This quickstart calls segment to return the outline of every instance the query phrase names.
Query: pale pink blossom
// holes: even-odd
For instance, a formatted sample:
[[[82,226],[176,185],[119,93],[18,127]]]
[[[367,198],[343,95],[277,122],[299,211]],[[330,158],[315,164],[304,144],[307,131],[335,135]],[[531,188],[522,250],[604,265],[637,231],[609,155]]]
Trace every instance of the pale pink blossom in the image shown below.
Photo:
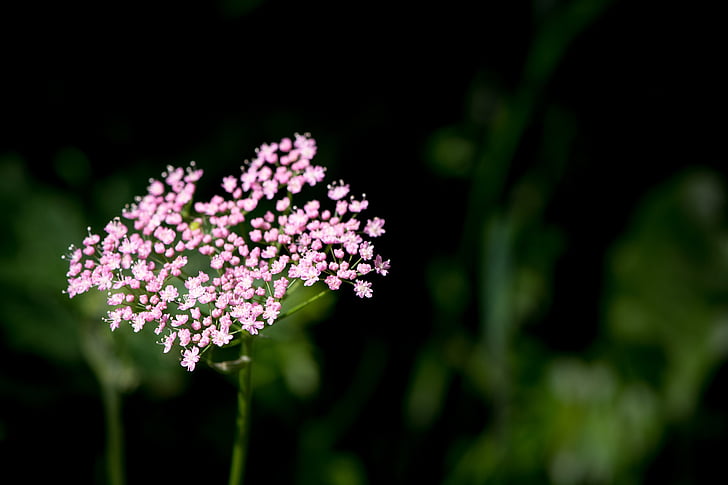
[[[177,336],[177,332],[172,332],[165,338],[164,343],[164,347],[163,351],[164,353],[168,353],[170,351],[173,344]]]
[[[329,289],[334,290],[338,290],[341,284],[342,280],[333,274],[326,277],[325,282],[329,288]]]
[[[126,295],[125,293],[117,293],[113,294],[110,294],[107,299],[107,304],[110,306],[116,306],[121,304],[124,302]]]
[[[176,299],[179,295],[177,288],[172,285],[167,285],[164,289],[159,292],[160,298],[164,301],[168,302]]]
[[[371,283],[366,281],[356,280],[354,286],[354,290],[356,295],[361,298],[371,298],[372,296]]]
[[[264,323],[257,320],[248,320],[241,322],[242,329],[248,332],[252,335],[257,335],[262,328],[266,325]]]
[[[371,260],[374,255],[374,248],[372,244],[368,241],[364,241],[359,244],[358,252],[362,259],[366,261]]]
[[[159,335],[171,326],[171,332],[161,341],[167,354],[175,345],[182,348],[181,364],[190,371],[195,368],[202,352],[210,346],[225,346],[244,332],[253,335],[279,320],[283,301],[297,282],[336,291],[348,282],[360,298],[372,298],[372,283],[358,278],[368,274],[387,275],[391,263],[377,254],[370,240],[385,233],[383,219],[375,217],[363,223],[359,215],[369,207],[368,199],[350,196],[351,186],[341,181],[329,185],[326,201],[299,199],[306,186],[313,186],[325,180],[326,169],[312,162],[317,150],[315,141],[307,134],[260,146],[253,160],[241,166],[241,173],[223,178],[221,186],[225,196],[215,195],[208,200],[194,201],[196,185],[203,173],[192,163],[188,168],[168,167],[159,180],[150,179],[147,192],[121,211],[123,219],[116,217],[105,226],[103,238],[89,229],[80,248],[69,247],[66,294],[71,298],[95,288],[107,293],[108,312],[105,319],[112,331],[125,323],[138,332],[149,322],[156,322],[154,332]]]
[[[177,332],[179,340],[179,345],[183,347],[185,347],[190,343],[192,336],[190,329],[186,328],[183,328],[177,331]]]
[[[225,191],[229,193],[233,193],[235,190],[237,186],[237,179],[233,176],[230,176],[223,178],[222,186]]]
[[[108,312],[106,321],[109,323],[110,328],[112,331],[118,328],[123,318],[123,311],[120,309],[116,309]]]
[[[221,330],[212,329],[212,335],[211,342],[217,346],[221,347],[228,344],[232,340],[233,336],[227,332],[227,329],[219,329]]]
[[[263,312],[262,317],[270,325],[274,323],[278,316],[280,312],[281,307],[281,303],[273,297],[268,297],[265,307],[265,311]]]
[[[382,276],[386,276],[390,267],[390,260],[383,261],[381,255],[377,255],[374,262],[375,271]]]
[[[339,181],[339,183],[330,184],[328,187],[328,197],[332,200],[337,201],[343,198],[349,193],[350,187],[342,181]]]
[[[368,221],[364,230],[365,233],[371,237],[378,237],[386,232],[383,227],[385,222],[384,220],[377,217],[373,219]]]
[[[117,241],[126,235],[128,228],[122,223],[118,217],[108,223],[105,227],[105,232],[111,237]]]
[[[284,212],[290,205],[290,199],[286,197],[281,199],[276,202],[276,210],[279,212]]]
[[[195,369],[196,364],[199,360],[199,349],[196,345],[190,349],[184,350],[181,365],[191,371]]]
[[[365,275],[371,271],[371,265],[364,263],[359,263],[356,268],[357,273],[361,275]]]

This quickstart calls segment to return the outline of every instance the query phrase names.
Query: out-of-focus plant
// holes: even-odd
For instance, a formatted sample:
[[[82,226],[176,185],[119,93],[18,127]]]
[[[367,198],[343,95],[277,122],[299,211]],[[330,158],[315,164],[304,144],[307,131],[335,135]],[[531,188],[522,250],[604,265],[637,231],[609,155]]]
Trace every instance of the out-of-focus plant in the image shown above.
[[[604,269],[603,320],[583,322],[587,327],[603,329],[581,355],[555,351],[523,331],[525,326],[548,315],[555,281],[553,270],[569,245],[569,234],[548,223],[543,214],[571,155],[578,126],[569,112],[541,97],[562,55],[579,33],[600,15],[608,2],[577,1],[557,6],[534,38],[524,69],[522,81],[514,93],[495,87],[485,78],[474,81],[469,106],[479,113],[460,125],[444,127],[431,137],[427,155],[432,170],[448,181],[470,180],[471,198],[464,226],[463,245],[453,255],[443,252],[431,260],[427,272],[438,342],[428,341],[417,357],[404,409],[411,429],[426,436],[442,422],[457,390],[481,403],[482,421],[457,432],[445,460],[446,483],[551,483],[567,485],[583,483],[642,483],[651,459],[656,455],[668,427],[692,415],[707,378],[726,357],[725,307],[721,302],[727,288],[722,186],[714,174],[703,172],[682,175],[647,195],[629,228],[609,252]],[[519,153],[525,138],[530,144],[525,156]],[[476,313],[478,326],[469,327]],[[522,160],[532,158],[538,160],[527,165]]]

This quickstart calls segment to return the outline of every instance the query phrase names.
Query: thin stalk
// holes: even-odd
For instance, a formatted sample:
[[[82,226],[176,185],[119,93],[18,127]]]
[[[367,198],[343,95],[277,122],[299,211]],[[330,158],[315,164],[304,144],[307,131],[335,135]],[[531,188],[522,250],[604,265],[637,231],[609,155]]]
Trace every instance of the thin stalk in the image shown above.
[[[241,344],[240,357],[234,361],[211,363],[213,367],[224,372],[236,370],[238,374],[236,433],[232,454],[229,485],[243,485],[250,427],[251,387],[251,368],[252,364],[251,351],[253,338],[249,335],[243,335],[240,340]],[[291,308],[279,316],[279,320],[295,313],[326,294],[330,290],[326,289]]]
[[[82,320],[80,336],[81,347],[83,354],[99,383],[104,415],[105,436],[106,440],[105,446],[107,481],[108,485],[124,485],[125,481],[124,456],[124,441],[122,415],[121,411],[122,403],[122,391],[125,387],[120,371],[123,366],[119,357],[119,347],[115,345],[110,335],[102,331],[102,326],[92,325],[89,320]]]
[[[239,368],[238,373],[236,432],[232,455],[229,485],[242,485],[244,481],[244,476],[249,432],[250,418],[251,392],[251,358],[252,338],[249,336],[242,338],[240,361],[247,363]]]
[[[105,414],[106,434],[106,459],[108,482],[111,485],[123,485],[125,481],[123,459],[123,431],[121,415],[121,397],[119,392],[112,383],[102,382],[102,396]]]
[[[279,315],[278,320],[280,320],[293,314],[300,310],[314,301],[320,298],[330,291],[326,289],[289,309],[285,312]]]

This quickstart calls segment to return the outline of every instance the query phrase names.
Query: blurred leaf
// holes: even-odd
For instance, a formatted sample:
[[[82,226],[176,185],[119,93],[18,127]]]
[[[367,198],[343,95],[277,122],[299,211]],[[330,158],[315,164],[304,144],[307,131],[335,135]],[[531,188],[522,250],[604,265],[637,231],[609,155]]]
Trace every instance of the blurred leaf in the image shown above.
[[[714,175],[708,172],[692,171],[680,176],[653,191],[636,214],[631,229],[616,248],[611,259],[609,292],[606,316],[610,332],[616,341],[633,342],[662,348],[666,355],[666,367],[661,384],[668,408],[673,416],[684,416],[693,410],[705,378],[714,366],[726,356],[726,348],[719,336],[726,333],[726,310],[718,296],[728,294],[728,259],[725,249],[728,242],[723,225],[725,190]]]
[[[100,379],[111,381],[119,389],[130,390],[138,384],[145,385],[152,393],[171,394],[179,391],[183,372],[175,356],[163,355],[160,346],[155,343],[158,338],[149,331],[146,335],[124,336],[125,330],[120,329],[112,333],[102,319],[105,313],[105,294],[95,291],[70,299],[61,292],[68,286],[65,276],[69,264],[61,258],[72,242],[78,244],[85,234],[81,207],[73,197],[46,187],[30,178],[25,172],[20,161],[6,158],[0,164],[0,174],[7,174],[13,184],[3,196],[16,194],[21,203],[7,213],[6,234],[14,245],[0,256],[0,284],[5,288],[0,314],[4,334],[10,345],[53,361],[63,363],[77,362],[86,357]],[[64,157],[74,157],[78,155],[68,152]]]
[[[81,227],[80,208],[59,193],[33,186],[19,159],[6,158],[0,162],[0,178],[7,186],[8,192],[3,192],[2,199],[8,198],[4,235],[9,243],[0,256],[0,284],[4,289],[0,306],[0,315],[5,337],[12,346],[48,359],[69,363],[79,359],[78,330],[71,304],[61,292],[67,286],[64,277],[68,266],[61,258],[74,235],[76,227]]]
[[[467,279],[465,269],[453,258],[432,259],[427,266],[427,281],[434,304],[438,310],[446,313],[451,316],[456,316],[462,314],[468,305],[470,294],[469,283]]]
[[[135,195],[132,190],[132,185],[128,176],[120,174],[115,176],[105,178],[96,182],[92,188],[92,192],[94,197],[95,211],[100,214],[105,214],[108,220],[120,214],[123,207],[132,202]],[[104,226],[93,229],[100,231]]]
[[[327,478],[324,483],[332,485],[363,485],[367,483],[365,468],[359,459],[355,455],[339,453],[331,457],[328,462],[326,474]]]
[[[22,160],[19,156],[12,154],[5,154],[0,157],[0,197],[4,203],[8,203],[15,207],[21,201],[28,184],[28,175],[23,164]]]
[[[310,397],[318,390],[320,378],[320,374],[319,367],[313,355],[313,350],[311,345],[299,341],[285,346],[281,345],[277,347],[281,368],[285,382],[289,390],[295,395],[302,397]]]
[[[411,427],[421,430],[430,427],[435,419],[440,415],[446,393],[450,375],[450,371],[434,353],[433,349],[426,347],[421,351],[416,362],[406,400],[406,416]]]
[[[362,419],[367,404],[373,393],[378,390],[381,378],[387,367],[388,357],[382,345],[369,340],[358,360],[356,371],[346,383],[346,389],[329,409],[324,410],[317,418],[308,420],[299,433],[299,461],[296,473],[296,483],[304,484],[331,483],[332,475],[330,456],[339,457],[341,452],[337,444],[350,428]],[[367,480],[362,466],[361,470],[358,465],[360,461],[347,453],[344,470],[347,474],[341,479],[349,480]],[[337,471],[333,478],[339,475]]]
[[[56,173],[72,187],[80,187],[88,181],[91,169],[90,163],[86,155],[79,149],[73,146],[69,146],[59,150],[54,158],[53,163]]]
[[[59,364],[70,364],[78,362],[81,357],[78,336],[77,321],[67,305],[60,301],[63,297],[4,291],[4,297],[0,309],[0,322],[4,339],[8,345],[25,353],[30,353]]]
[[[588,363],[572,359],[556,360],[550,367],[545,378],[549,399],[543,403],[543,416],[549,424],[544,433],[545,445],[548,451],[549,473],[554,483],[566,485],[585,483],[641,483],[638,465],[657,442],[662,418],[659,412],[657,397],[648,387],[640,383],[621,383],[610,364],[600,362]]]
[[[336,295],[330,292],[305,307],[262,331],[255,346],[255,355],[256,365],[253,377],[256,388],[256,395],[260,395],[262,399],[271,401],[270,404],[276,406],[275,402],[281,394],[281,389],[275,390],[266,386],[275,386],[282,383],[286,392],[301,398],[311,398],[319,388],[320,376],[319,364],[314,353],[315,349],[306,330],[306,325],[324,320],[331,311]],[[322,287],[315,285],[311,287],[299,287],[285,298],[282,313],[321,292]]]
[[[263,4],[264,0],[219,0],[220,9],[224,17],[235,18],[249,14]]]
[[[446,127],[437,131],[431,136],[426,149],[427,160],[434,171],[441,176],[450,177],[465,177],[471,172],[476,152],[476,145],[471,138],[457,132],[457,129],[453,127]]]
[[[139,383],[139,377],[138,372],[128,355],[124,356],[119,352],[118,335],[113,335],[107,327],[99,322],[85,322],[81,335],[82,348],[86,359],[101,383],[108,386],[118,392],[129,392],[137,387]]]

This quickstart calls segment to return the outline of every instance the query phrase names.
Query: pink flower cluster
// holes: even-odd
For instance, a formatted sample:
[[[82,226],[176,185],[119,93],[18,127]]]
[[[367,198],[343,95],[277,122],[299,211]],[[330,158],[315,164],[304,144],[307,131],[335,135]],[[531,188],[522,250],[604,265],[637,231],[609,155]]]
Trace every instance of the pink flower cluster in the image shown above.
[[[356,295],[364,299],[372,296],[371,282],[366,279],[371,274],[387,275],[389,262],[376,253],[370,240],[385,233],[384,220],[375,217],[363,223],[359,215],[369,206],[366,198],[349,197],[349,186],[341,182],[329,185],[327,194],[333,207],[326,210],[317,199],[298,206],[291,201],[306,185],[313,186],[323,181],[326,169],[311,162],[316,152],[315,140],[307,136],[298,135],[259,147],[256,157],[241,168],[242,175],[225,177],[221,184],[226,196],[215,196],[207,202],[193,202],[196,185],[203,172],[192,165],[186,169],[169,167],[161,180],[150,180],[147,194],[121,213],[131,223],[129,228],[117,217],[106,225],[103,236],[89,232],[81,248],[70,247],[67,295],[72,298],[93,288],[107,292],[109,308],[106,320],[112,330],[127,322],[136,333],[150,323],[167,353],[176,345],[181,346],[182,366],[193,371],[202,352],[210,347],[228,345],[241,331],[254,335],[279,318],[283,299],[296,282],[309,286],[321,281],[331,290],[338,290],[343,283],[351,285]]]

